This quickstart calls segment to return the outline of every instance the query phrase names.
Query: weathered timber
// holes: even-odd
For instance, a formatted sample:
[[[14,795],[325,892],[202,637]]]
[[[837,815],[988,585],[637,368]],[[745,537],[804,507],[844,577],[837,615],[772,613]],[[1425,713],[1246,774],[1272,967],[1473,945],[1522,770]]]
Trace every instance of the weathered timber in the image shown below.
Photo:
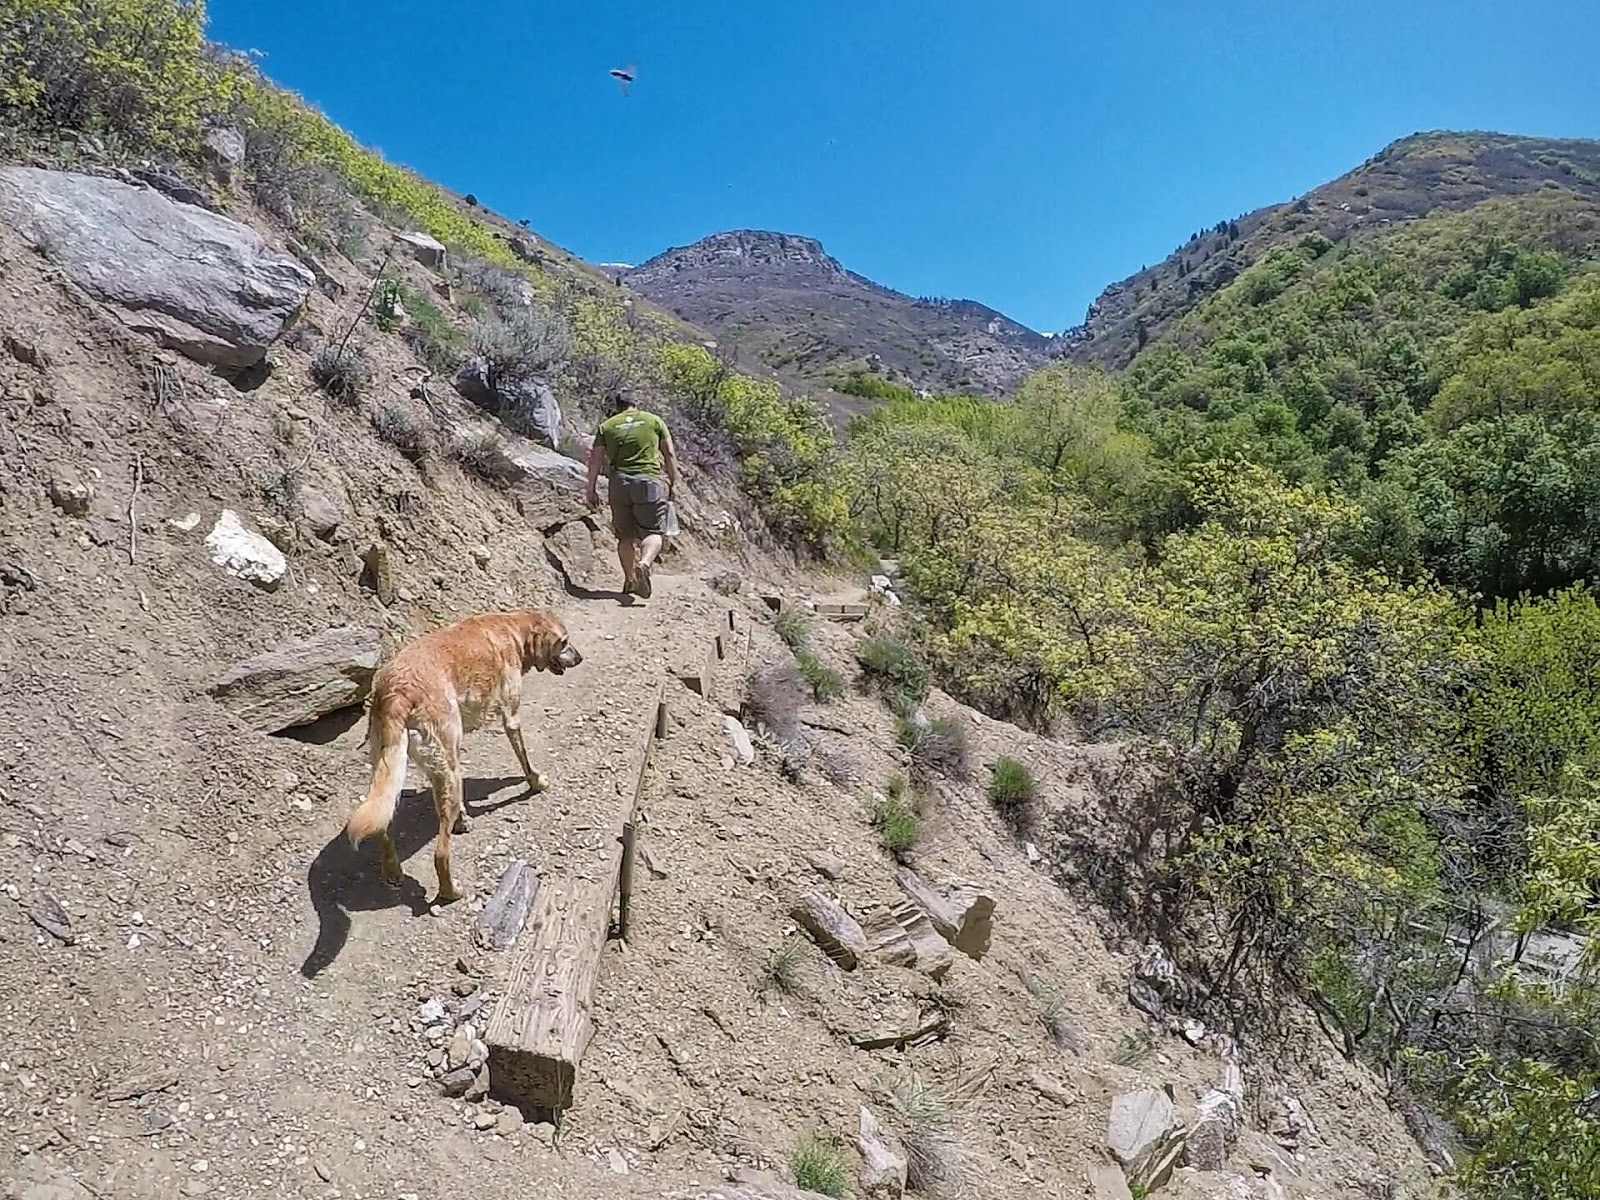
[[[719,637],[724,645],[725,664],[719,675],[720,683],[716,690],[719,711],[726,715],[739,717],[745,700],[745,683],[749,676],[752,662],[753,630],[747,623],[742,630],[737,627],[735,612],[730,609],[726,618],[730,628]]]
[[[868,916],[866,931],[872,952],[885,961],[925,973],[936,982],[942,981],[954,965],[950,949],[921,908],[907,901],[891,906],[877,906]]]
[[[479,914],[474,929],[474,941],[485,950],[498,951],[508,948],[521,932],[539,889],[539,875],[522,859],[513,859],[506,869],[495,891]]]
[[[602,819],[603,841],[595,856],[595,874],[543,885],[533,910],[534,935],[509,972],[504,992],[490,1015],[484,1039],[489,1049],[489,1069],[494,1094],[539,1119],[548,1120],[571,1107],[577,1068],[593,1034],[593,1000],[599,969],[621,880],[624,851],[622,833],[632,822],[655,740],[656,714],[664,696],[664,681],[633,716],[640,741],[617,779],[612,809],[596,812]]]
[[[817,603],[816,612],[819,617],[836,622],[851,622],[863,620],[870,611],[868,604],[858,603]]]
[[[877,1031],[849,1036],[849,1040],[852,1045],[862,1050],[901,1049],[943,1039],[949,1032],[949,1017],[941,1012],[925,1016],[912,1028],[904,1030]]]
[[[853,970],[868,951],[869,945],[862,927],[843,908],[817,891],[807,892],[792,908],[790,915],[811,937],[826,955],[844,970]]]
[[[992,931],[992,916],[995,905],[994,898],[974,888],[958,886],[947,890],[936,889],[905,866],[897,870],[897,881],[907,896],[926,912],[937,932],[953,947],[974,960],[980,960],[989,948]]]
[[[716,640],[712,639],[708,642],[703,660],[697,665],[681,673],[680,677],[688,688],[707,700],[711,699],[717,673],[718,649]]]

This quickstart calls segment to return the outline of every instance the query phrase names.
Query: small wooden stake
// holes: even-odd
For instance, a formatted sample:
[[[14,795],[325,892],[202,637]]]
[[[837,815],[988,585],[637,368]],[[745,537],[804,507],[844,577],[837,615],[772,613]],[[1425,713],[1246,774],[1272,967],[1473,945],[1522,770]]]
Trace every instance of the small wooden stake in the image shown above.
[[[668,728],[668,706],[664,700],[657,706],[655,726],[655,736],[658,741],[666,739]]]
[[[622,854],[618,894],[617,925],[617,938],[625,940],[628,934],[629,914],[633,881],[636,846],[635,824],[630,821],[624,824],[620,840],[622,844]]]

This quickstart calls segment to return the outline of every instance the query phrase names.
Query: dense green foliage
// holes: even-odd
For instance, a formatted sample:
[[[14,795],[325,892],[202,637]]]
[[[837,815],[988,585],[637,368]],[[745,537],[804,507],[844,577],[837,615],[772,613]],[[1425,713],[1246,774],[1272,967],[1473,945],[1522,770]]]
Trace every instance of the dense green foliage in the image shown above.
[[[1600,952],[1580,940],[1600,925],[1600,531],[1600,210],[1567,192],[1550,191],[1332,241],[1315,234],[1265,257],[1144,350],[1122,377],[1060,365],[1034,374],[1006,402],[894,395],[852,427],[853,509],[868,539],[903,563],[942,685],[994,714],[1042,727],[1064,720],[1145,746],[1134,789],[1105,824],[1059,828],[1079,879],[1180,956],[1213,1016],[1260,1035],[1284,994],[1302,995],[1347,1054],[1365,1056],[1453,1120],[1473,1152],[1465,1177],[1483,1196],[1569,1197],[1594,1194],[1600,1077]]]

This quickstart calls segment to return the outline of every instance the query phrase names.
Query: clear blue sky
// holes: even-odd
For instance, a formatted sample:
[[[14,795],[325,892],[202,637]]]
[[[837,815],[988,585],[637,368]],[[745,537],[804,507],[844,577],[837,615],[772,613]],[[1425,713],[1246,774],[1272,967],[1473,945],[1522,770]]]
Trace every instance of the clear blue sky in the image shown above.
[[[1076,324],[1099,289],[1168,253],[1195,229],[1301,192],[1353,166],[1396,137],[1427,128],[1472,128],[1560,136],[1600,136],[1600,0],[1346,0],[1342,3],[1011,0],[819,0],[787,4],[724,0],[342,0],[211,0],[212,36],[235,47],[265,51],[264,69],[390,158],[478,198],[591,261],[636,261],[723,228],[766,228],[815,236],[849,267],[908,293],[975,298],[1047,332]],[[635,62],[639,71],[626,99],[606,71]]]

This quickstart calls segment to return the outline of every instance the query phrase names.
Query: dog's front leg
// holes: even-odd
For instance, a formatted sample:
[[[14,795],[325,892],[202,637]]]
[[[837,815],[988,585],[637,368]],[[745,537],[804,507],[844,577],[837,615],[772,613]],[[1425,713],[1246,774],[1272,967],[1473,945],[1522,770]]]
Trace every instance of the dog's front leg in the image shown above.
[[[530,794],[542,792],[548,788],[549,782],[545,776],[533,770],[530,763],[522,736],[519,701],[515,693],[502,708],[502,721],[504,729],[529,785]]]

